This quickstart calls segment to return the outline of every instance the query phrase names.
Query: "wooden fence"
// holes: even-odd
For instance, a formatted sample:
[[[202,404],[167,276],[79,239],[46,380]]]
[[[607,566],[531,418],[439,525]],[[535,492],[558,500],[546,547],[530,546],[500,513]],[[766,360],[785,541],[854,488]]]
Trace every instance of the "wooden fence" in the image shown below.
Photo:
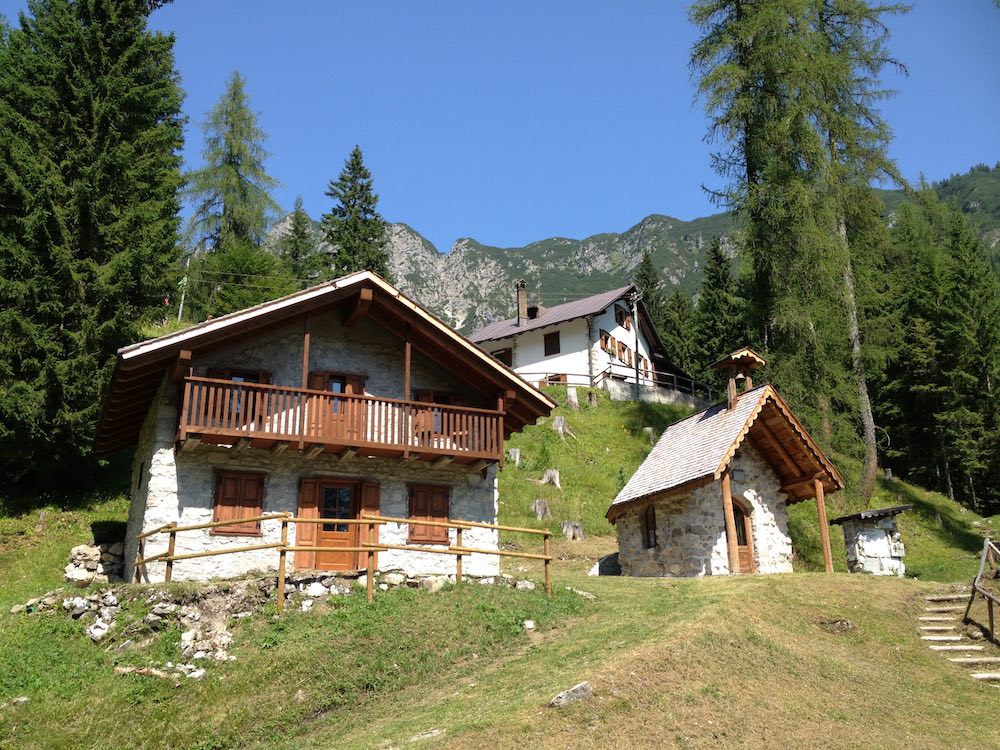
[[[981,595],[985,600],[987,607],[988,628],[990,640],[998,642],[994,607],[1000,604],[1000,598],[996,590],[989,590],[983,581],[989,580],[1000,581],[1000,547],[989,539],[985,539],[979,570],[973,582],[970,598],[963,619],[964,623],[971,622],[970,612],[977,595]]]
[[[438,521],[420,520],[418,525],[456,529],[455,545],[424,545],[383,543],[379,541],[378,526],[388,523],[415,523],[414,519],[375,515],[363,515],[358,519],[297,517],[290,513],[262,515],[237,519],[181,526],[173,523],[143,532],[138,538],[138,554],[135,566],[135,582],[140,583],[147,566],[151,562],[166,561],[164,581],[171,582],[176,561],[270,549],[278,552],[277,579],[277,604],[279,612],[284,612],[288,552],[331,552],[366,553],[366,584],[368,601],[372,601],[374,594],[375,552],[397,550],[451,555],[455,557],[455,583],[461,585],[463,577],[463,557],[473,554],[540,560],[544,563],[545,594],[551,599],[551,565],[553,558],[551,551],[551,531],[461,520]],[[175,554],[178,533],[203,530],[240,523],[263,522],[264,521],[281,521],[280,541]],[[365,526],[367,540],[354,547],[289,544],[289,524],[321,524],[325,523]],[[541,553],[534,553],[466,546],[463,542],[463,530],[479,528],[543,536],[543,548]],[[145,557],[145,540],[160,534],[168,534],[167,551]]]

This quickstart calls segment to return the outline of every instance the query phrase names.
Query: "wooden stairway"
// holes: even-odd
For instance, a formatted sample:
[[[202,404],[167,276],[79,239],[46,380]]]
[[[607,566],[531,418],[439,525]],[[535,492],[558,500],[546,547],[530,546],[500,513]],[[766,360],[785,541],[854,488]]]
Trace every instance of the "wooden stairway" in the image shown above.
[[[921,637],[932,651],[943,652],[951,663],[973,670],[969,673],[973,679],[983,681],[1000,689],[1000,650],[987,646],[989,641],[975,642],[963,627],[962,614],[966,608],[962,603],[969,600],[972,591],[967,589],[963,592],[949,592],[925,597],[924,614],[918,617],[918,626]]]

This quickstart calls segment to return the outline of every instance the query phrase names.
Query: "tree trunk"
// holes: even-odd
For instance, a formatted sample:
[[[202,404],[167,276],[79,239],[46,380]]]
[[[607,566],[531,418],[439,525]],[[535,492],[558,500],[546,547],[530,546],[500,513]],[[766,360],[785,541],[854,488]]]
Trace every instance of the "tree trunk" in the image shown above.
[[[858,391],[860,416],[862,423],[862,434],[865,446],[865,451],[860,486],[860,494],[867,501],[873,494],[878,467],[876,435],[872,408],[867,386],[865,368],[861,348],[861,340],[858,317],[852,265],[845,218],[842,214],[838,219],[838,229],[845,253],[844,271],[845,297],[847,309],[852,364]]]

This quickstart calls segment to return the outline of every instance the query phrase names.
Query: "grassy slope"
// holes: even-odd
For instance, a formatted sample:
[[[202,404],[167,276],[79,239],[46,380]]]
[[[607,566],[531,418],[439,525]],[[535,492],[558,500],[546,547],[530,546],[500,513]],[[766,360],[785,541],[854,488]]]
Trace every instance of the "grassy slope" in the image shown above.
[[[521,467],[502,472],[503,522],[538,525],[527,509],[533,497],[548,497],[556,518],[581,518],[592,536],[583,543],[556,542],[556,599],[475,585],[435,596],[413,591],[382,593],[371,608],[358,595],[276,623],[268,612],[235,625],[234,663],[210,664],[207,679],[178,686],[152,678],[113,676],[112,666],[172,658],[179,631],[171,629],[146,653],[107,651],[88,642],[81,624],[59,615],[10,616],[9,606],[58,585],[68,547],[85,540],[93,522],[123,519],[127,501],[110,488],[83,502],[55,501],[43,511],[20,514],[8,504],[0,521],[0,744],[21,747],[266,748],[373,747],[627,747],[865,747],[875,726],[879,737],[916,749],[1000,744],[1000,729],[993,718],[998,693],[922,647],[915,628],[923,594],[940,586],[920,581],[819,574],[704,580],[596,579],[584,575],[595,558],[615,548],[603,515],[608,500],[650,448],[643,426],[661,428],[678,410],[602,401],[566,416],[580,440],[562,443],[546,423],[515,437],[525,456]],[[980,541],[974,520],[997,531],[999,518],[981,520],[939,496],[897,482],[879,484],[880,502],[915,502],[918,508],[900,517],[910,570],[929,580],[969,580]],[[811,502],[794,507],[793,529],[800,571],[818,567],[818,542]],[[551,695],[585,678],[594,683],[595,699],[559,712],[542,706]],[[562,470],[564,491],[528,482],[549,466]],[[836,636],[820,629],[819,619],[850,618],[858,629]],[[853,510],[850,492],[830,497],[831,513]],[[540,567],[514,560],[509,571],[540,578]],[[539,621],[540,633],[528,635],[519,626],[525,617]],[[564,587],[593,591],[597,602],[582,601]],[[2,706],[18,694],[32,699],[23,707]],[[126,616],[137,622],[144,613],[140,602]],[[844,569],[842,545],[835,543],[839,569]],[[852,484],[856,467],[845,467]]]

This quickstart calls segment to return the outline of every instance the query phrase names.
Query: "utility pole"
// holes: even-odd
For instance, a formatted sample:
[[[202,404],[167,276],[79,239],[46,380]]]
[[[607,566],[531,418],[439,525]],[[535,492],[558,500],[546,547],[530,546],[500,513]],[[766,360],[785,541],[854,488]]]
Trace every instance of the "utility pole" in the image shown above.
[[[188,270],[190,262],[190,255],[188,255],[185,261],[185,274],[182,278],[180,284],[182,292],[178,311],[177,320],[179,323],[182,319],[183,310],[185,301],[186,291],[188,283]]]
[[[637,397],[640,384],[639,349],[639,330],[637,310],[637,303],[641,298],[641,294],[637,289],[631,293],[629,298],[631,305],[632,325],[634,336],[634,362],[636,390]]]

